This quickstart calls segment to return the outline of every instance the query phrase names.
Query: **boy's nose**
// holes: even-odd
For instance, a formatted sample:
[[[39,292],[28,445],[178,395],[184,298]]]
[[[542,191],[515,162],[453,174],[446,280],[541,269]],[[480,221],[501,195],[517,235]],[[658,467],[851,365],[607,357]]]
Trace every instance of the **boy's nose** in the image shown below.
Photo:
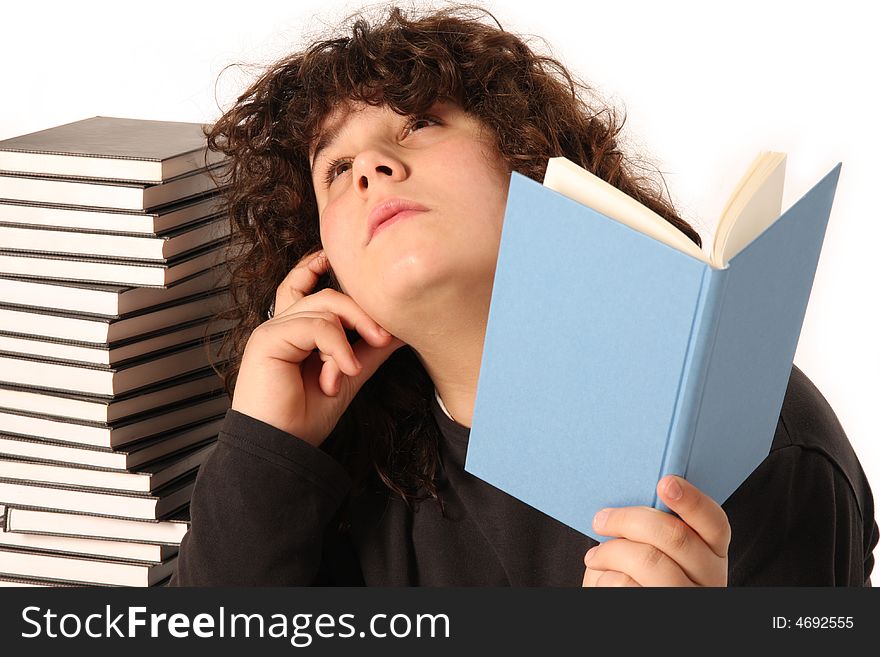
[[[376,175],[385,175],[391,177],[394,173],[390,166],[383,164],[375,167]],[[358,181],[358,183],[363,190],[368,189],[369,185],[369,177],[366,175],[361,175]]]
[[[385,148],[369,148],[361,151],[355,158],[352,164],[353,181],[360,193],[367,191],[371,185],[381,180],[392,181],[400,181],[406,177],[405,166],[392,150]]]

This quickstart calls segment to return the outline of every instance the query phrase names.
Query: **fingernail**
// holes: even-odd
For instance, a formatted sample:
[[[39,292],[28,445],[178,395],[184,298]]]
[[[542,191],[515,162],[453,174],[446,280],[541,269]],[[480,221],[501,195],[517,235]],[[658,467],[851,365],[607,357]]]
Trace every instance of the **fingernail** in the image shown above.
[[[390,333],[380,326],[377,327],[377,332],[380,336],[385,337],[387,337],[391,335]]]
[[[677,500],[681,498],[683,494],[683,490],[676,480],[672,478],[670,478],[667,483],[666,488],[666,493],[667,497],[671,500]]]
[[[610,512],[606,509],[600,511],[594,516],[593,523],[594,529],[601,530],[604,526],[607,520],[609,513]]]
[[[358,369],[362,369],[363,367],[361,363],[357,357],[353,355],[352,358],[355,365]]]
[[[598,548],[598,546],[594,546],[594,547],[587,551],[584,558],[584,563],[588,565],[589,561],[594,557],[595,552]]]

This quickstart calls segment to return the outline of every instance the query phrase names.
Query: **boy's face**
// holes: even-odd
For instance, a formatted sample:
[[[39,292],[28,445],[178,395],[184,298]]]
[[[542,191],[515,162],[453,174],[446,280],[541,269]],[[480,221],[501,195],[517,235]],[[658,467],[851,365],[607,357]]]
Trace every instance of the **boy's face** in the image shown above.
[[[489,131],[475,118],[453,103],[437,103],[424,116],[400,116],[385,106],[355,104],[338,107],[324,122],[319,145],[329,133],[336,136],[318,152],[312,152],[312,179],[318,205],[322,243],[330,263],[345,292],[354,298],[375,320],[393,327],[396,308],[424,300],[426,294],[435,301],[452,301],[466,291],[477,295],[490,294],[509,182],[509,171],[495,150]],[[422,207],[370,235],[369,215],[378,205],[393,199],[402,199]]]

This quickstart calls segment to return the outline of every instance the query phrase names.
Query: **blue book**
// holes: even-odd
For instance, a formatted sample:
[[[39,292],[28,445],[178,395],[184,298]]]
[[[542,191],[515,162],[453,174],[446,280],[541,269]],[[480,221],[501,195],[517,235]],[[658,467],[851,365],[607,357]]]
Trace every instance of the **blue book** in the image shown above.
[[[500,245],[465,467],[470,473],[582,533],[596,537],[591,526],[593,515],[604,507],[643,505],[667,510],[654,493],[657,481],[666,474],[679,474],[722,504],[767,456],[778,421],[841,167],[839,163],[785,213],[780,214],[785,155],[767,152],[759,156],[735,190],[718,226],[714,242],[703,250],[636,201],[567,160],[552,158],[544,186],[516,172],[512,174]]]

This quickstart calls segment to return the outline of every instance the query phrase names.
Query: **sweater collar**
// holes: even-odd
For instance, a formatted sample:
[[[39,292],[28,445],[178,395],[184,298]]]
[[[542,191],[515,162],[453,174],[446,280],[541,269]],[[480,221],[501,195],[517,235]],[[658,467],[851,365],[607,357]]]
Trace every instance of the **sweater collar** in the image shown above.
[[[435,388],[434,394],[431,399],[431,408],[441,433],[445,439],[459,445],[467,446],[470,429],[456,422],[447,411]]]

